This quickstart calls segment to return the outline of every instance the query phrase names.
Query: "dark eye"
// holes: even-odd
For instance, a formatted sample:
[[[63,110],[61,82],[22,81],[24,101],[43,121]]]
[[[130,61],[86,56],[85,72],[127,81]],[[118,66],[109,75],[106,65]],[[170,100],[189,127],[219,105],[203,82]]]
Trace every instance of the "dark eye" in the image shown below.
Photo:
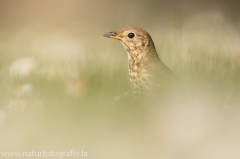
[[[133,33],[129,33],[128,36],[130,38],[132,38],[136,35]]]

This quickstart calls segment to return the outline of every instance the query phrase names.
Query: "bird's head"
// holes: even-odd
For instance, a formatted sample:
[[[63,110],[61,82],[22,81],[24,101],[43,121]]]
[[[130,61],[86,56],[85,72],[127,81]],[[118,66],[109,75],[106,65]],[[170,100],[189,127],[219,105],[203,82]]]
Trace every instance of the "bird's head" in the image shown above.
[[[154,44],[150,35],[144,30],[139,28],[133,27],[129,27],[118,31],[108,32],[103,35],[103,36],[115,39],[120,40],[123,45],[127,51],[130,55],[131,56],[135,57],[140,55],[140,57],[146,55],[142,55],[148,53],[150,50],[151,48],[151,52],[155,51],[155,49]]]

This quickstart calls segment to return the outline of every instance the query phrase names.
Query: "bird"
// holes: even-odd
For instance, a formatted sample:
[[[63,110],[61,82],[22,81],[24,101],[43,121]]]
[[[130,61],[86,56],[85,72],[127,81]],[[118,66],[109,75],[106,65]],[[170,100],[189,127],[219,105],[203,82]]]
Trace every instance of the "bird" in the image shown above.
[[[154,42],[148,32],[140,28],[136,27],[129,27],[116,31],[107,32],[102,36],[106,37],[119,40],[122,44],[126,50],[128,55],[128,70],[132,91],[136,98],[141,98],[143,94],[147,94],[151,92],[155,92],[161,90],[165,91],[165,90],[178,81],[178,77],[165,65],[159,57],[155,48]]]

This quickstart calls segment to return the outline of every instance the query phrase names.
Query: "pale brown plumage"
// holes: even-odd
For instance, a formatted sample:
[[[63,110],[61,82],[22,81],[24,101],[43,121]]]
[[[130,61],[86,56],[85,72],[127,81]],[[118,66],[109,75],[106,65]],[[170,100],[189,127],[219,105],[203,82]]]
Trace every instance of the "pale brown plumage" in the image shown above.
[[[128,52],[129,72],[130,80],[132,88],[134,94],[138,96],[143,93],[155,90],[164,89],[170,85],[177,80],[176,76],[159,58],[157,53],[153,42],[151,37],[145,30],[135,27],[130,27],[122,29],[116,32],[108,32],[103,35],[107,37],[119,40],[127,51]]]

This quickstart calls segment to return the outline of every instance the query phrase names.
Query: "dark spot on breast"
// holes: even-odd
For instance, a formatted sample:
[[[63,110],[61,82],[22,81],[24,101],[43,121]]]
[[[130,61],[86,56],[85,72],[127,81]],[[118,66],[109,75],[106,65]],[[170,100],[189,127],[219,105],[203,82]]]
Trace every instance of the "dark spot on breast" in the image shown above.
[[[138,78],[132,75],[131,77],[130,75],[130,78],[134,79]]]
[[[141,79],[145,82],[147,82],[147,78],[145,77],[144,77]]]
[[[139,84],[140,83],[136,80],[135,79],[134,84],[138,86]]]

